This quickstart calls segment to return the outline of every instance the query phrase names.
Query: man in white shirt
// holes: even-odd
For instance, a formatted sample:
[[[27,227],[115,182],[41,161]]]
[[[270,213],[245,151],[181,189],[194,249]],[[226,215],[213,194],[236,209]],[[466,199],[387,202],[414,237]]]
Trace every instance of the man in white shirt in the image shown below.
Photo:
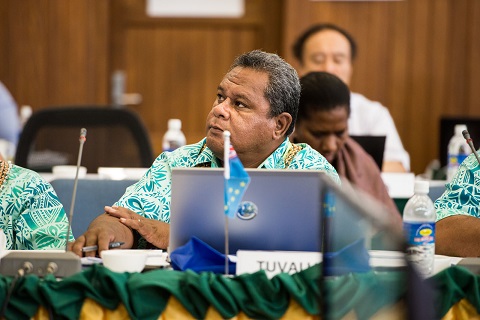
[[[357,52],[356,44],[352,36],[344,30],[333,24],[318,24],[309,28],[298,38],[293,47],[293,52],[300,65],[299,75],[304,75],[313,71],[323,71],[331,73],[343,80],[346,84],[350,85],[353,68],[352,64]],[[388,109],[378,102],[372,101],[360,94],[351,92],[351,113],[348,124],[350,135],[386,135],[386,143],[382,171],[403,172],[410,170],[410,156],[404,148]]]

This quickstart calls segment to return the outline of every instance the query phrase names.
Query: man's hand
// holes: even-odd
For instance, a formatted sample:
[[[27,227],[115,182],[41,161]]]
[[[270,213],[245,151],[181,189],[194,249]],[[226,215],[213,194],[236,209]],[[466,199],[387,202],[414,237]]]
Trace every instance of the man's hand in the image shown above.
[[[74,243],[69,245],[69,249],[79,256],[82,257],[85,253],[85,256],[95,256],[97,252],[99,253],[104,250],[108,250],[110,242],[119,241],[124,243],[120,248],[131,248],[133,244],[133,233],[127,226],[121,223],[118,218],[105,213],[99,216],[94,220],[93,220],[88,229],[82,236],[78,237]],[[82,248],[86,246],[98,245],[98,250],[84,253],[82,252]]]
[[[146,218],[137,214],[130,210],[122,207],[105,207],[105,211],[113,217],[119,218],[119,221],[124,225],[131,229],[135,230],[148,242],[158,248],[166,249],[168,247],[169,237],[169,224],[161,221]],[[119,241],[117,238],[115,241]]]

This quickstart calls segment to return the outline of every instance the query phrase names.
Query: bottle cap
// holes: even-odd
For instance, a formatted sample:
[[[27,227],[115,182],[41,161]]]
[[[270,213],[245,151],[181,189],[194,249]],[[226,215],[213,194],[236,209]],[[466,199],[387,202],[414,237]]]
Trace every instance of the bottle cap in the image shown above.
[[[20,118],[23,126],[25,124],[30,117],[32,115],[33,111],[31,107],[32,106],[27,105],[23,105],[20,109]]]
[[[414,193],[424,194],[428,194],[429,192],[429,182],[426,180],[415,180],[414,191]]]
[[[180,130],[182,125],[181,120],[179,119],[169,119],[168,122],[168,127],[169,129],[173,129]]]
[[[467,126],[464,124],[458,124],[456,125],[455,126],[455,135],[458,135],[463,137],[463,133],[461,133],[465,130],[467,130]]]

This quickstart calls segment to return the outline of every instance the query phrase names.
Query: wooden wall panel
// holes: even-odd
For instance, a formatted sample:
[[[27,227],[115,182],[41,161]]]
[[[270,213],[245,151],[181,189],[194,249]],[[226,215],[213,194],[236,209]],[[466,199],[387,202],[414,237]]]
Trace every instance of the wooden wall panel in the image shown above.
[[[469,33],[466,44],[468,47],[468,63],[466,67],[469,71],[468,80],[469,101],[467,102],[468,108],[468,114],[478,114],[480,107],[480,35],[480,1],[471,1],[468,13],[470,25],[468,29]]]
[[[217,86],[236,56],[249,50],[260,49],[276,52],[280,50],[280,37],[281,1],[273,0],[246,0],[246,15],[237,19],[211,19],[159,18],[146,16],[144,1],[120,0],[112,2],[112,15],[115,19],[112,23],[112,42],[111,71],[118,70],[124,71],[126,76],[126,91],[141,94],[143,98],[142,104],[134,106],[146,122],[156,153],[162,152],[161,140],[167,128],[168,118],[180,118],[188,143],[195,143],[205,136],[205,120],[215,98]]]
[[[253,47],[278,52],[296,67],[291,51],[291,45],[298,34],[314,22],[325,21],[336,23],[351,31],[359,43],[359,55],[352,81],[352,89],[381,102],[389,108],[404,143],[412,158],[412,171],[420,174],[429,162],[438,156],[438,141],[439,119],[442,115],[480,116],[478,104],[480,97],[480,4],[478,0],[410,0],[387,2],[352,1],[319,2],[306,0],[246,0],[246,15],[240,19],[164,19],[146,17],[145,1],[131,0],[100,1],[92,0],[0,0],[0,76],[20,104],[30,104],[35,109],[56,105],[96,103],[105,105],[110,99],[110,75],[114,70],[130,68],[127,77],[127,92],[141,92],[145,101],[136,107],[146,121],[157,151],[169,117],[181,117],[189,143],[202,137],[205,117],[214,96],[212,91],[236,55]]]
[[[319,2],[304,0],[285,0],[285,8],[283,53],[287,60],[297,67],[290,49],[298,34],[312,24],[319,22],[333,22],[349,30],[356,39],[359,46],[359,56],[354,65],[354,73],[352,81],[352,90],[362,93],[371,99],[379,101],[389,108],[403,142],[410,154],[412,171],[418,174],[423,172],[429,162],[439,156],[439,119],[443,115],[480,116],[480,109],[477,105],[480,97],[479,89],[480,83],[479,69],[480,43],[480,3],[475,0],[409,0],[390,2]]]
[[[6,84],[19,104],[29,104],[37,108],[46,99],[48,83],[47,74],[47,45],[46,43],[48,31],[48,5],[47,1],[41,0],[35,5],[35,10],[31,10],[29,4],[33,1],[8,1],[9,9],[6,16],[8,35],[7,41],[8,53],[6,63],[11,66],[5,79]]]
[[[126,58],[127,86],[130,91],[142,93],[143,101],[141,105],[135,107],[143,116],[157,146],[166,128],[168,118],[178,118],[182,119],[185,134],[191,142],[197,141],[205,136],[205,120],[215,98],[217,86],[236,55],[244,51],[256,48],[254,32],[247,30],[243,31],[233,30],[208,30],[192,31],[179,28],[171,28],[166,30],[148,29],[135,29],[127,32],[126,45],[135,50],[129,50]],[[235,45],[220,45],[229,43],[232,38],[242,39]],[[158,43],[152,47],[150,41]],[[159,45],[163,43],[170,43],[170,45]]]
[[[0,34],[3,48],[2,63],[9,67],[0,69],[0,76],[9,88],[19,105],[27,104],[32,106],[34,110],[53,105],[99,103],[107,103],[108,93],[107,61],[109,26],[109,5],[108,1],[84,0],[58,1],[46,0],[4,0],[0,6],[0,11],[3,30]]]
[[[0,45],[0,81],[7,82],[7,77],[9,73],[9,69],[10,65],[6,63],[8,60],[8,49],[7,45],[9,42],[9,31],[8,33],[9,28],[8,21],[7,16],[8,18],[9,3],[6,1],[0,1],[0,39],[4,45]]]

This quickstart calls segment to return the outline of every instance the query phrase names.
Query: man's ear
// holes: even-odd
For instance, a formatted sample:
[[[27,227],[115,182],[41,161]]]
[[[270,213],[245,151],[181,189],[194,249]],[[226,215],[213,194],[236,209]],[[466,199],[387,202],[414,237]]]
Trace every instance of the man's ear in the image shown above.
[[[305,69],[303,64],[301,61],[300,64],[298,68],[297,69],[298,76],[300,77],[300,78],[309,73],[307,69]]]
[[[276,139],[284,138],[292,122],[292,117],[289,113],[285,112],[275,117],[275,129],[273,133],[273,137],[276,141]]]
[[[289,140],[293,143],[297,142],[296,141],[296,126],[295,126],[292,133],[289,136]]]

